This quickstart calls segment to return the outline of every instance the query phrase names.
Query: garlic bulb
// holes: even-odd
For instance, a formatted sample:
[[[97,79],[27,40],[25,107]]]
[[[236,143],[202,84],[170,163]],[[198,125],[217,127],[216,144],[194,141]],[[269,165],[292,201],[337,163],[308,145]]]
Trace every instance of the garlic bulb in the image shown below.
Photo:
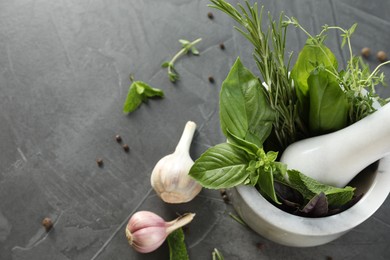
[[[174,220],[169,222],[165,222],[165,220],[156,214],[152,212],[148,211],[139,211],[134,214],[130,219],[126,227],[126,236],[130,245],[137,251],[141,253],[148,253],[153,251],[160,247],[170,233],[179,228],[191,222],[195,215],[192,213],[188,213],[181,216]]]
[[[163,201],[170,203],[183,203],[191,200],[201,191],[202,187],[198,182],[188,175],[191,168],[194,163],[189,154],[189,150],[196,127],[195,123],[191,121],[188,121],[185,126],[183,133],[177,146],[174,153],[166,156],[159,160],[152,172],[151,179],[151,184],[153,188]]]

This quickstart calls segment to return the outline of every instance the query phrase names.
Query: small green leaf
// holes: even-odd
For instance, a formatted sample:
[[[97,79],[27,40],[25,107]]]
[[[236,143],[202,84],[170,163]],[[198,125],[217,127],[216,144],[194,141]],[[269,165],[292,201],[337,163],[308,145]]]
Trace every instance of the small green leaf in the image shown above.
[[[161,66],[162,68],[166,68],[170,66],[170,62],[166,61],[167,62],[163,62]]]
[[[140,81],[132,81],[134,82],[130,85],[128,93],[125,101],[123,107],[123,112],[127,114],[128,113],[132,112],[138,108],[142,102],[147,100],[148,98],[155,97],[163,97],[164,95],[163,91],[159,89],[150,87],[149,85],[144,82]]]
[[[252,158],[243,150],[229,143],[222,143],[208,149],[197,159],[191,168],[189,174],[191,176],[195,179],[204,187],[213,189],[230,188],[244,183],[244,182],[249,176],[246,170],[249,162]]]
[[[189,258],[185,242],[185,237],[182,228],[179,228],[171,233],[167,238],[170,254],[170,260],[189,260]]]
[[[183,39],[179,39],[179,41],[182,45],[183,48],[184,46],[184,48],[190,44],[190,41]]]
[[[355,23],[350,27],[352,28],[348,29],[348,33],[349,37],[354,33],[356,29],[358,24],[356,23]]]
[[[343,34],[341,35],[342,39],[341,47],[343,48],[345,45],[347,41],[347,37],[346,34]]]
[[[191,53],[194,55],[199,55],[199,51],[194,47],[191,48]]]

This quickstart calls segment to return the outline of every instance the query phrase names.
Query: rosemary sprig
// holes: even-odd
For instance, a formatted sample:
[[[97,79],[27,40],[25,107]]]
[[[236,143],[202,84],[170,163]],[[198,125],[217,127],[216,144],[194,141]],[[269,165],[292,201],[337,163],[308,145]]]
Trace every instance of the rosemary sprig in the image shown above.
[[[277,119],[274,123],[274,130],[273,132],[277,139],[281,150],[296,140],[297,136],[301,136],[306,130],[298,114],[296,103],[296,94],[292,86],[292,81],[289,76],[290,64],[292,53],[288,55],[286,63],[285,50],[287,24],[283,22],[284,15],[282,12],[278,21],[273,20],[273,18],[268,12],[268,18],[269,24],[264,31],[262,24],[263,20],[263,7],[258,11],[257,2],[252,6],[245,0],[245,6],[238,4],[238,9],[229,4],[224,0],[210,0],[214,4],[209,6],[220,10],[232,17],[241,27],[234,27],[253,45],[254,49],[253,56],[261,75],[261,80],[265,88],[265,92],[273,109],[277,111]]]

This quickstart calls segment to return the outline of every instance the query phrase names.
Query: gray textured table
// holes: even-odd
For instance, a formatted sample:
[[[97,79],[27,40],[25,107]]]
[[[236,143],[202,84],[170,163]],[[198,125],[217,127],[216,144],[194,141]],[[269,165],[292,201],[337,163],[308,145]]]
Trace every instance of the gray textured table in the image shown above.
[[[232,28],[233,23],[226,15],[208,8],[205,0],[50,1],[38,0],[1,0],[0,5],[0,259],[168,259],[168,248],[166,244],[153,253],[144,255],[138,254],[128,246],[123,227],[131,214],[139,210],[151,210],[171,220],[178,214],[190,211],[198,214],[185,233],[191,259],[211,259],[212,248],[217,248],[229,259],[390,259],[390,199],[369,220],[341,238],[327,245],[311,248],[289,248],[271,242],[234,221],[229,215],[234,209],[222,200],[218,191],[203,190],[194,201],[181,205],[166,205],[156,196],[150,185],[150,172],[159,158],[173,151],[186,121],[193,120],[199,125],[190,152],[195,160],[206,148],[225,140],[219,129],[218,112],[218,96],[220,85],[236,57],[240,55],[245,65],[255,70],[250,54],[252,47]],[[317,1],[303,0],[267,1],[258,2],[277,16],[282,9],[290,16],[296,16],[311,32],[317,32],[323,24],[336,24],[347,28],[357,21],[359,25],[353,39],[354,49],[358,52],[363,47],[370,47],[374,52],[383,50],[389,53],[390,4],[388,0],[364,1]],[[121,109],[128,89],[130,72],[137,78],[165,91],[165,99],[151,101],[129,116],[122,115]],[[160,65],[180,49],[180,38],[192,40],[199,37],[204,39],[199,45],[201,55],[197,57],[184,57],[176,64],[182,80],[173,85]],[[305,36],[293,29],[289,35],[288,49],[297,52],[305,40]],[[340,42],[330,38],[327,43],[344,63],[347,56],[339,47]],[[48,234],[40,224],[45,216],[54,220],[54,227]],[[119,133],[131,149],[126,154],[114,138]],[[384,97],[390,96],[390,89],[380,89],[379,94]],[[103,157],[105,167],[99,168],[95,160]],[[390,66],[383,68],[389,84]],[[379,63],[373,57],[368,60],[373,67]],[[206,14],[212,10],[215,19],[210,20]],[[215,78],[214,85],[208,81],[209,75]],[[219,43],[225,43],[225,50],[220,50]]]

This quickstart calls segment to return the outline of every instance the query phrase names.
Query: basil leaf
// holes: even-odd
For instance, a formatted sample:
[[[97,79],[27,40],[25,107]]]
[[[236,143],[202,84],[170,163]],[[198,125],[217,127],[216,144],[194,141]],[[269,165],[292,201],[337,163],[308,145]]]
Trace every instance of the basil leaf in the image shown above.
[[[328,133],[341,129],[347,126],[348,113],[349,107],[348,101],[345,93],[344,93],[335,77],[325,70],[321,70],[315,69],[308,78],[310,107],[309,116],[309,129],[312,134],[317,135]]]
[[[308,39],[305,45],[299,54],[296,62],[291,72],[291,76],[294,81],[295,86],[297,91],[299,91],[298,96],[308,96],[309,87],[307,81],[311,73],[314,69],[320,65],[333,71],[338,69],[338,64],[337,60],[335,56],[330,49],[326,47],[323,43],[314,42],[312,39]]]
[[[296,94],[297,94],[300,113],[301,113],[303,118],[307,123],[309,115],[308,114],[310,109],[308,97],[309,93],[309,86],[307,81],[312,71],[316,68],[320,66],[328,69],[332,71],[338,71],[338,63],[336,58],[332,51],[323,44],[322,41],[314,39],[308,39],[305,45],[299,54],[296,62],[291,72],[291,76],[293,80],[295,86]]]
[[[309,216],[314,217],[318,217],[325,216],[328,212],[328,201],[326,195],[322,192],[313,197],[305,206],[301,211],[301,212],[306,214]]]
[[[185,237],[182,228],[179,228],[171,233],[167,238],[170,254],[170,260],[189,260],[189,258],[185,242]]]
[[[302,194],[304,198],[309,200],[313,198],[317,194],[323,192],[327,197],[329,206],[339,206],[343,205],[353,198],[355,188],[348,186],[344,188],[333,187],[333,186],[323,184],[295,170],[287,170],[289,185],[294,188]]]
[[[129,90],[126,99],[123,106],[123,111],[124,113],[128,113],[132,112],[138,108],[141,104],[143,102],[152,97],[163,97],[164,95],[163,91],[159,89],[155,88],[153,88],[144,82],[140,81],[135,81],[130,85]]]
[[[272,129],[272,123],[275,117],[275,113],[268,104],[263,88],[258,79],[247,69],[243,65],[238,57],[228,75],[222,84],[220,95],[220,111],[221,131],[228,137],[227,128],[233,134],[243,139],[255,144],[260,148]]]
[[[231,133],[229,129],[227,129],[227,134],[228,142],[247,152],[247,153],[255,156],[259,148],[259,147],[254,144],[243,139]]]
[[[208,149],[197,159],[191,168],[189,174],[191,176],[195,179],[204,187],[213,189],[230,188],[244,183],[248,176],[246,169],[251,158],[245,151],[229,143],[222,143]]]
[[[259,178],[258,183],[259,187],[263,193],[264,194],[265,194],[277,204],[281,204],[276,195],[274,185],[274,178],[272,169],[266,170],[263,168],[259,168],[258,170]]]

